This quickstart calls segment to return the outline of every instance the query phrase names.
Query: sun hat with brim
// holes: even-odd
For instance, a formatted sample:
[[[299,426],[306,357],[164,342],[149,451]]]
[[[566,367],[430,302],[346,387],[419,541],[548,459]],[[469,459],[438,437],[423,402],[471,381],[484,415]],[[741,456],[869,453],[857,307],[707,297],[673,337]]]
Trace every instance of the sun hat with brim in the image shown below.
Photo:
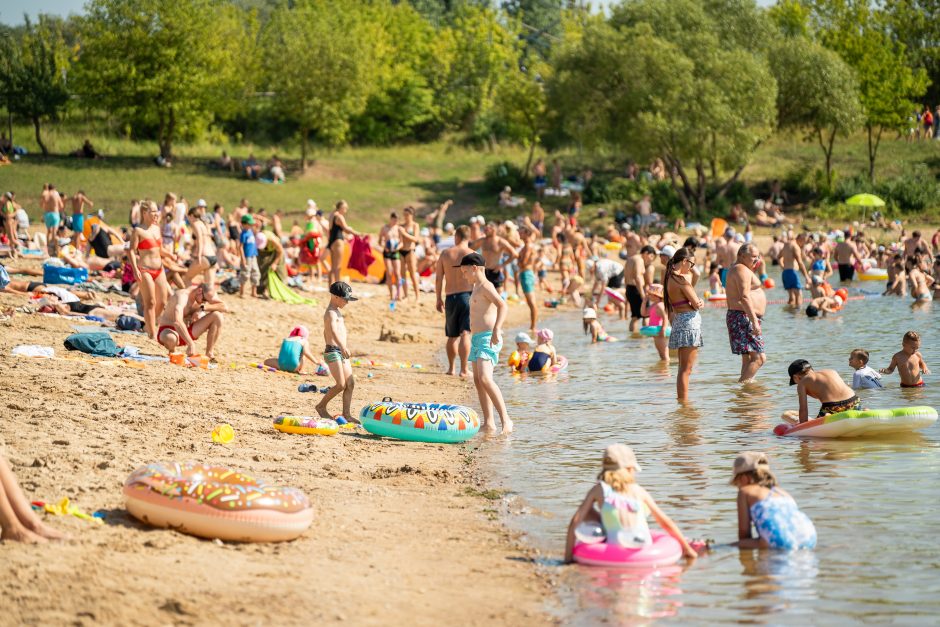
[[[648,296],[656,296],[662,299],[664,296],[664,288],[662,284],[655,283],[657,284],[651,284],[647,286],[647,292]]]
[[[764,452],[748,451],[738,455],[733,464],[733,475],[730,483],[734,483],[738,475],[745,472],[756,471],[761,464],[769,468],[769,460]]]
[[[519,343],[532,344],[534,343],[531,337],[527,333],[523,332],[519,332],[515,337],[515,343]]]
[[[614,471],[626,468],[631,468],[638,472],[642,471],[634,453],[630,447],[624,444],[614,444],[607,447],[604,451],[601,476],[607,471]]]

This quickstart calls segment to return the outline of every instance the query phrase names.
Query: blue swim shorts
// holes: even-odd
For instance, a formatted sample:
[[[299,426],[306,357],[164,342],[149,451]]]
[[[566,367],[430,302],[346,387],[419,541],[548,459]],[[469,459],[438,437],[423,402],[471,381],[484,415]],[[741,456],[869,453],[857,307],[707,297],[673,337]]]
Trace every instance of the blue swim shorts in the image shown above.
[[[486,331],[473,334],[471,338],[471,346],[469,356],[469,361],[474,362],[480,359],[485,359],[491,362],[494,366],[498,364],[502,343],[491,346],[492,331]]]
[[[782,273],[782,281],[784,289],[788,290],[795,289],[802,289],[802,285],[800,276],[794,269],[785,269]]]
[[[520,273],[520,282],[523,293],[527,294],[534,293],[536,281],[535,273],[531,270],[527,269]]]

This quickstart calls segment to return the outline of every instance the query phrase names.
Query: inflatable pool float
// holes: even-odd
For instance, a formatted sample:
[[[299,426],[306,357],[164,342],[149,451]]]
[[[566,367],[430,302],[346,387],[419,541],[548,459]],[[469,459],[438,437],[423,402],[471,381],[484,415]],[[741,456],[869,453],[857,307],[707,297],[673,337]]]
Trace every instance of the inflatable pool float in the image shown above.
[[[870,268],[870,269],[860,272],[858,276],[859,280],[866,281],[887,281],[888,277],[887,269],[877,268]]]
[[[617,302],[622,304],[626,302],[626,298],[624,293],[621,293],[609,287],[605,287],[604,292],[608,297],[610,299]]]
[[[284,433],[308,435],[334,435],[338,432],[340,427],[335,420],[316,417],[302,416],[280,416],[274,420],[273,425],[274,429]]]
[[[719,294],[712,294],[707,297],[708,302],[726,302],[727,299],[726,294],[723,293]]]
[[[244,542],[275,542],[292,540],[308,529],[313,520],[313,511],[305,494],[300,489],[271,485],[229,468],[195,463],[161,463],[157,462],[137,469],[126,480],[123,490],[128,512],[140,521],[156,527],[173,529],[204,538]]]
[[[551,374],[556,374],[566,369],[568,365],[568,361],[567,358],[561,355],[556,355],[556,364],[554,365],[547,364],[542,370],[537,372],[536,374],[540,373]]]
[[[382,401],[363,407],[360,413],[360,419],[365,430],[376,435],[411,441],[441,443],[458,443],[468,440],[477,434],[481,426],[477,413],[472,409],[457,405],[430,403],[407,403],[395,402],[387,397]]]
[[[610,241],[604,244],[604,248],[609,251],[620,251],[623,245],[619,242]]]
[[[662,326],[645,326],[640,329],[639,334],[646,337],[654,337],[659,335]],[[665,337],[671,337],[671,327],[666,329]]]
[[[637,548],[630,548],[605,543],[602,536],[597,538],[597,542],[576,541],[573,551],[573,559],[578,563],[591,566],[639,568],[655,568],[675,564],[682,556],[682,549],[678,541],[667,534],[655,531],[650,533],[654,542],[649,546]],[[582,534],[577,535],[583,539]]]
[[[893,409],[857,411],[853,410],[834,414],[820,418],[813,419],[801,424],[781,424],[774,428],[774,433],[781,436],[830,438],[847,437],[861,437],[891,433],[908,432],[926,427],[937,421],[938,415],[934,408],[924,406]]]

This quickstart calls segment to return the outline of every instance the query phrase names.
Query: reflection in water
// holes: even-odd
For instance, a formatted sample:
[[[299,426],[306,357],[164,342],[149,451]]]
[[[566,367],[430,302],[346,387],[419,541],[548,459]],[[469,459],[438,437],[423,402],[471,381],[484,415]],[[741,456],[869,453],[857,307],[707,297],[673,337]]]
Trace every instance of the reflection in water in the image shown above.
[[[761,621],[761,615],[773,614],[766,622],[841,624],[850,621],[925,623],[940,614],[940,555],[934,506],[940,495],[940,423],[918,434],[872,440],[800,440],[773,436],[772,429],[783,410],[797,408],[796,389],[788,385],[786,365],[798,356],[809,360],[816,369],[833,368],[849,379],[848,353],[859,346],[870,351],[875,367],[887,365],[909,327],[921,332],[926,363],[940,363],[940,338],[931,338],[932,313],[919,310],[912,316],[905,300],[885,298],[851,302],[840,314],[821,321],[771,305],[766,318],[768,361],[752,384],[736,383],[741,361],[730,353],[723,309],[707,308],[703,313],[704,346],[692,379],[690,402],[678,406],[675,397],[675,366],[660,363],[651,337],[600,345],[588,345],[577,313],[562,313],[550,319],[558,351],[570,359],[567,371],[557,377],[530,377],[516,380],[500,370],[496,376],[517,423],[511,439],[475,440],[495,482],[522,496],[532,509],[548,516],[518,515],[509,519],[549,556],[561,558],[567,521],[595,480],[605,445],[621,441],[633,446],[643,470],[637,480],[689,537],[729,542],[737,538],[736,490],[728,485],[733,459],[742,450],[765,450],[781,484],[815,523],[820,541],[816,551],[789,554],[722,549],[698,559],[688,570],[651,576],[583,567],[558,567],[565,624],[592,625],[605,620],[617,623],[648,623],[655,619],[674,624]],[[860,391],[863,404],[870,409],[940,404],[940,386],[900,390],[896,376],[885,378],[886,389]],[[886,321],[903,321],[886,332]],[[811,400],[810,414],[819,406]]]

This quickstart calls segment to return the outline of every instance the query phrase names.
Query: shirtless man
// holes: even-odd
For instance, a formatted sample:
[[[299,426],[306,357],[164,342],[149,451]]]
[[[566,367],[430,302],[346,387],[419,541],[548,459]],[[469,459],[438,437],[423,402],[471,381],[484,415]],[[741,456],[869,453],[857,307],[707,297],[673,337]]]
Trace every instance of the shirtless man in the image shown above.
[[[47,247],[49,256],[56,256],[58,247],[56,236],[56,232],[61,222],[61,215],[64,209],[64,202],[53,184],[50,183],[44,187],[39,203],[43,214],[44,223],[47,229]]]
[[[918,249],[924,249],[928,254],[932,254],[931,248],[928,242],[922,238],[920,231],[913,231],[910,237],[903,241],[905,258],[914,256]]]
[[[331,418],[326,406],[335,396],[342,394],[343,416],[347,421],[359,424],[360,422],[352,413],[351,403],[355,380],[349,359],[350,352],[347,346],[347,332],[341,310],[350,302],[358,299],[352,296],[352,289],[347,283],[339,281],[329,285],[330,302],[324,314],[324,336],[325,348],[323,357],[335,382],[316,406],[317,413],[324,418]]]
[[[535,334],[538,317],[538,308],[535,298],[536,276],[534,269],[537,257],[537,252],[535,245],[537,232],[523,228],[520,234],[523,241],[523,245],[518,257],[519,279],[525,300],[530,310],[530,332]]]
[[[200,199],[195,206],[190,208],[188,213],[193,231],[192,263],[184,278],[184,283],[189,286],[196,275],[203,274],[205,284],[211,289],[214,289],[215,279],[215,269],[218,261],[216,245],[211,235],[206,216],[207,205],[205,200]]]
[[[187,357],[196,354],[197,347],[194,340],[207,333],[206,356],[214,363],[214,347],[221,330],[226,306],[205,286],[200,284],[177,290],[168,300],[164,309],[158,320],[157,341],[171,353],[175,352],[177,347],[185,344]]]
[[[909,331],[902,338],[902,350],[894,355],[888,367],[878,371],[883,374],[891,374],[897,368],[901,380],[900,387],[905,388],[923,387],[924,383],[921,374],[931,375],[920,351],[920,335],[913,331]]]
[[[642,238],[632,230],[632,228],[629,223],[624,223],[622,226],[624,242],[623,247],[628,258],[639,253],[640,248],[644,245]]]
[[[932,295],[930,287],[934,282],[933,277],[926,273],[921,269],[920,264],[916,257],[912,257],[907,259],[905,266],[906,276],[910,283],[911,295],[915,300],[915,304],[921,301],[928,301],[932,300]]]
[[[852,281],[854,279],[855,267],[855,263],[861,260],[861,256],[855,242],[849,238],[838,238],[837,244],[835,250],[835,256],[838,267],[840,282]]]
[[[435,267],[435,292],[437,296],[437,311],[445,313],[446,350],[449,364],[447,375],[456,375],[456,360],[459,354],[460,362],[459,376],[464,377],[469,375],[468,358],[470,350],[470,302],[472,283],[467,281],[459,267],[461,260],[467,255],[473,252],[467,244],[470,232],[469,227],[464,225],[457,228],[454,237],[454,246],[441,252]],[[443,289],[446,280],[446,293]]]
[[[807,396],[812,397],[823,403],[816,417],[822,417],[832,414],[860,408],[860,401],[853,391],[844,381],[837,371],[831,370],[814,371],[808,361],[799,359],[792,362],[788,368],[789,380],[789,385],[797,385],[797,391],[799,402],[799,408],[798,417],[792,410],[784,413],[783,418],[792,424],[801,423],[808,421],[808,407]]]
[[[716,245],[716,253],[717,261],[720,267],[720,277],[722,286],[726,287],[727,283],[727,275],[730,268],[736,263],[738,251],[741,245],[736,241],[734,229],[729,226],[725,231],[721,240]]]
[[[745,244],[738,249],[736,263],[729,269],[726,290],[728,309],[726,319],[732,353],[742,357],[741,373],[739,381],[743,383],[752,380],[766,360],[762,330],[762,321],[766,308],[767,300],[759,279],[753,270],[761,264],[761,256],[755,244]]]
[[[485,278],[492,283],[497,290],[501,289],[505,281],[505,274],[504,269],[506,265],[512,263],[518,256],[516,251],[506,239],[498,235],[496,222],[490,222],[484,226],[484,237],[476,240],[469,246],[473,249],[480,251],[485,262]],[[507,257],[504,261],[503,254]]]
[[[781,252],[780,263],[782,270],[782,280],[784,289],[788,291],[788,306],[799,308],[803,302],[802,293],[802,285],[797,269],[808,283],[810,279],[803,258],[803,247],[806,241],[806,235],[801,233],[793,240],[788,241]]]
[[[625,264],[624,273],[624,280],[626,284],[626,298],[630,308],[630,318],[629,329],[631,333],[638,332],[642,321],[642,306],[645,294],[646,285],[651,282],[648,270],[652,268],[657,254],[655,249],[649,245],[644,245],[637,254],[628,258]]]
[[[73,214],[72,219],[72,230],[77,233],[81,233],[84,228],[84,214],[85,208],[92,209],[96,205],[87,197],[83,191],[80,190],[71,197],[72,210]]]
[[[479,253],[471,253],[464,256],[459,266],[465,280],[473,286],[470,301],[471,348],[469,358],[473,365],[473,376],[483,415],[483,431],[495,432],[496,424],[493,414],[494,406],[502,421],[502,433],[507,434],[513,430],[513,424],[510,418],[501,392],[493,378],[493,370],[499,359],[499,353],[502,347],[502,327],[507,314],[508,306],[485,276],[485,261]]]

